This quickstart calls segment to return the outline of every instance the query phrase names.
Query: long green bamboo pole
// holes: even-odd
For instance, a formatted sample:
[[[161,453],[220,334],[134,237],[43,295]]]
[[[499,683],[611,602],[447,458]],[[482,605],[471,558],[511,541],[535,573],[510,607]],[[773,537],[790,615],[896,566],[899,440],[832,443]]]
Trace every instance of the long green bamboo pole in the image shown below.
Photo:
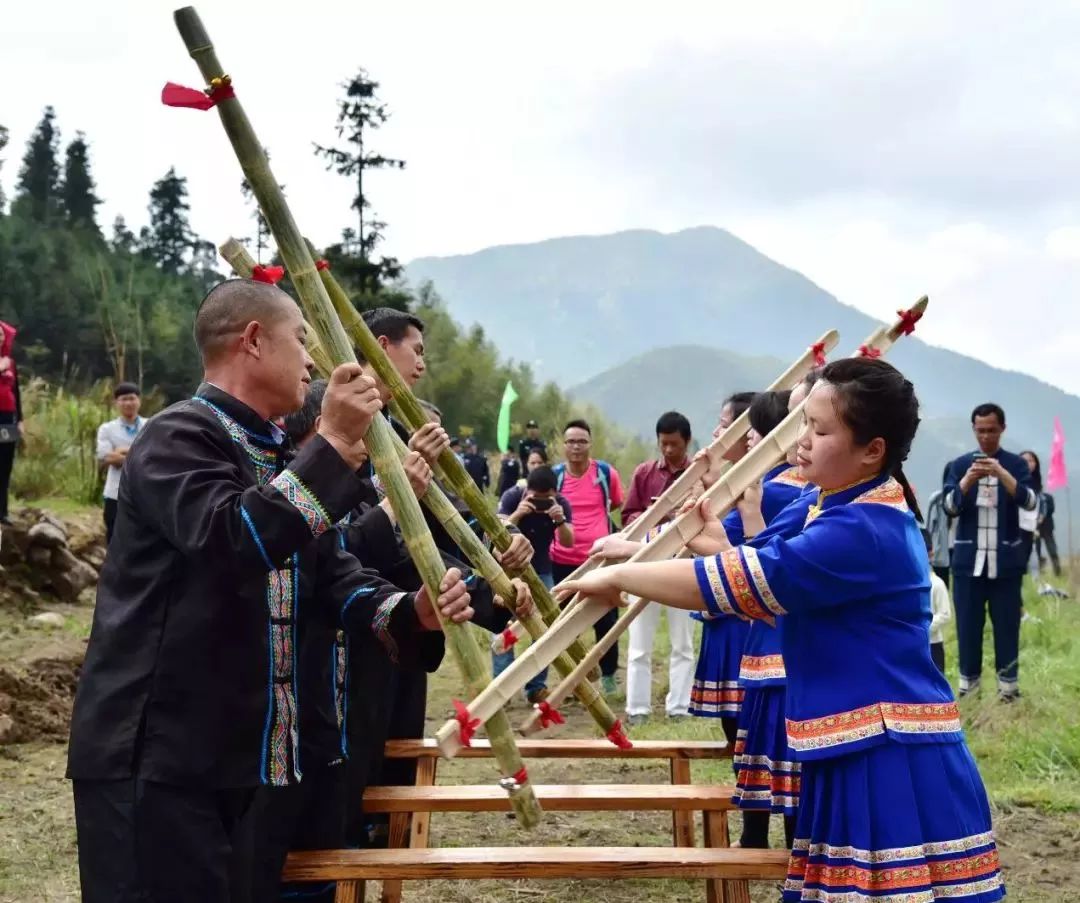
[[[413,433],[428,422],[428,416],[357,311],[351,300],[329,270],[321,270],[322,281],[346,332],[352,339],[390,392],[406,427]],[[485,532],[500,551],[510,546],[511,535],[475,482],[452,451],[446,449],[439,456],[436,468],[438,477],[464,501]],[[528,565],[521,575],[529,587],[541,615],[549,625],[559,616],[559,608],[550,592],[533,568]],[[580,640],[576,640],[567,651],[576,664],[586,655],[586,648]]]
[[[317,332],[330,363],[338,364],[355,360],[353,349],[321,282],[313,260],[271,170],[264,151],[237,97],[224,97],[215,105],[234,151],[274,237],[308,319]],[[392,503],[408,550],[432,599],[436,599],[446,571],[394,448],[389,424],[382,417],[375,417],[365,439],[371,459]],[[542,812],[526,773],[506,712],[500,709],[484,721],[495,756],[505,776],[500,783],[508,792],[513,810],[522,826],[533,827],[538,823]],[[175,25],[208,86],[217,86],[230,81],[218,59],[207,32],[193,7],[185,7],[174,12]],[[443,622],[447,643],[461,670],[468,692],[474,697],[490,683],[490,668],[467,625]]]
[[[478,573],[489,583],[496,595],[507,601],[514,599],[514,590],[509,577],[437,484],[433,482],[420,501],[444,527]],[[576,682],[574,694],[598,724],[606,736],[617,728],[618,721],[603,697],[589,681]],[[220,253],[238,275],[249,277],[253,271],[256,261],[237,239],[230,238],[219,247]],[[552,664],[562,679],[577,671],[577,664],[564,652]],[[545,632],[547,625],[536,613],[522,625],[533,639],[539,639]],[[391,434],[399,460],[404,458],[409,449],[391,429]],[[550,714],[538,710],[539,723],[550,723]]]
[[[609,609],[602,603],[585,598],[573,611],[550,628],[544,638],[530,646],[522,656],[496,678],[482,694],[470,703],[469,710],[473,717],[481,717],[502,698],[523,686],[530,676],[549,662],[571,638],[590,626]],[[714,511],[733,503],[743,491],[783,458],[799,432],[805,399],[771,432],[701,496],[712,500]],[[629,561],[657,561],[672,557],[700,532],[704,525],[699,509],[695,507],[674,520],[662,534],[635,554]],[[886,353],[900,337],[911,332],[929,303],[925,295],[910,310],[898,312],[898,319],[889,327],[880,327],[856,352],[856,356],[870,351],[875,357]],[[454,722],[447,722],[435,734],[442,754],[448,757],[455,755],[460,748]]]

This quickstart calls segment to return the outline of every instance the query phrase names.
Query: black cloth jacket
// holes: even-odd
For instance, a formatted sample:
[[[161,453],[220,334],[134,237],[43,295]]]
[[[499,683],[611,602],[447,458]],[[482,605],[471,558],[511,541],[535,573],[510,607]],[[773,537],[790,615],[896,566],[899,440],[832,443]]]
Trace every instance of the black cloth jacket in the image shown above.
[[[401,659],[414,654],[421,635],[411,595],[385,582],[336,545],[315,542],[355,505],[364,487],[332,446],[316,436],[286,468],[273,428],[250,409],[217,388],[204,384],[195,398],[175,405],[151,420],[131,446],[120,491],[115,535],[101,574],[92,631],[74,705],[67,774],[74,779],[113,780],[133,776],[164,783],[224,789],[296,782],[302,770],[298,755],[302,700],[296,692],[298,608],[325,604],[349,632],[373,633]]]

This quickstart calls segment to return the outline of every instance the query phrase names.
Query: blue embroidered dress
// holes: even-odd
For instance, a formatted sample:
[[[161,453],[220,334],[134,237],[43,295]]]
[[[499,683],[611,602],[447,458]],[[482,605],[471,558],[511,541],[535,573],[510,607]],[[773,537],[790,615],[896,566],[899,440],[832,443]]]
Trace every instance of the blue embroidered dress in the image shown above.
[[[689,711],[693,715],[704,717],[737,718],[743,705],[744,690],[739,681],[740,665],[750,628],[749,624],[739,618],[699,616],[704,623]],[[767,524],[806,486],[795,470],[785,463],[770,470],[764,478],[762,512]],[[723,522],[730,541],[735,544],[742,542],[743,538],[741,519],[737,511],[732,511]]]
[[[757,549],[745,545],[694,563],[699,585],[710,612],[770,621],[781,615],[782,652],[788,679],[787,711],[789,744],[802,768],[801,797],[784,901],[925,903],[961,897],[966,903],[989,903],[1005,896],[985,789],[963,737],[957,708],[947,682],[931,661],[929,650],[929,569],[924,543],[896,480],[881,476],[859,485],[824,494],[808,514],[805,530],[795,537],[774,536]]]
[[[800,785],[800,767],[788,746],[785,715],[785,705],[787,678],[781,651],[780,630],[763,623],[753,622],[745,643],[738,678],[744,693],[744,702],[740,713],[734,753],[736,788],[733,799],[741,809],[771,812],[792,816],[797,810]],[[758,547],[774,535],[793,536],[801,532],[809,508],[818,495],[798,473],[797,469],[784,466],[763,486],[762,513],[768,527],[749,543]],[[742,540],[740,520],[738,530],[728,529],[729,540],[737,544]],[[777,503],[785,507],[777,512]]]

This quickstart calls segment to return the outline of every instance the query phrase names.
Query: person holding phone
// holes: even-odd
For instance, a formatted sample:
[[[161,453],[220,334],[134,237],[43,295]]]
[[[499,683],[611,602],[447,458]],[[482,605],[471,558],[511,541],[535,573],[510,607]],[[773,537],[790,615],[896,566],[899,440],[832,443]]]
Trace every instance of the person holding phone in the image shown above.
[[[1031,486],[1031,473],[1023,458],[1001,448],[1001,438],[1006,428],[1005,413],[997,404],[986,403],[975,408],[971,418],[978,449],[951,461],[944,482],[944,511],[958,522],[952,558],[953,592],[958,637],[959,693],[962,697],[978,688],[982,669],[983,636],[987,606],[992,624],[999,699],[1010,703],[1019,697],[1018,670],[1019,638],[1022,602],[1021,587],[1026,564],[1024,544],[1020,529],[1020,510],[1031,511],[1037,507],[1038,495]]]
[[[507,522],[517,527],[531,543],[534,550],[532,565],[546,586],[552,589],[554,582],[550,551],[554,543],[568,549],[574,545],[574,532],[571,522],[571,506],[569,501],[556,490],[556,476],[548,465],[540,465],[530,471],[525,486],[513,486],[503,494],[500,501],[499,514]],[[547,696],[546,679],[547,672],[545,668],[526,685],[525,690],[529,704],[542,702]],[[497,675],[514,661],[514,652],[512,648],[505,653],[493,654],[493,673]]]

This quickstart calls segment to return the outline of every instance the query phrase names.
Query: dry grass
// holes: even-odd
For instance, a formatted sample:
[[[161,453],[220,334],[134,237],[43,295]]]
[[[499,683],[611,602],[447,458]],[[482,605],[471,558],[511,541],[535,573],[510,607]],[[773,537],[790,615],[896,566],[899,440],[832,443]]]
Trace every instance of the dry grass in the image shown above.
[[[1080,859],[1080,672],[1080,603],[1075,598],[1066,603],[1031,597],[1027,609],[1041,621],[1024,625],[1022,679],[1026,697],[1008,710],[988,698],[964,704],[968,735],[990,790],[1011,900],[1033,903],[1080,901],[1074,873]],[[0,903],[78,900],[77,868],[69,784],[63,779],[64,748],[56,743],[0,748]],[[434,845],[661,845],[670,843],[670,816],[650,813],[548,813],[537,831],[525,835],[510,818],[500,815],[438,815],[431,820]],[[703,900],[702,882],[628,880],[610,883],[569,881],[475,882],[432,882],[405,886],[408,903],[494,903],[580,900],[610,903],[672,903]],[[56,647],[80,643],[85,636],[89,609],[65,608],[69,626],[59,635],[26,630],[21,621],[26,616],[0,608],[0,647],[9,663],[56,655]],[[662,764],[538,760],[529,764],[534,781],[546,783],[615,782],[666,782],[668,773]],[[718,725],[698,719],[670,722],[661,715],[633,732],[638,739],[718,739]],[[449,661],[433,681],[429,696],[429,732],[441,724],[460,685]],[[442,762],[439,780],[446,783],[483,783],[497,780],[494,762],[481,760]],[[666,680],[665,619],[662,619],[654,664],[656,711],[661,712]],[[557,729],[562,736],[595,736],[590,719],[578,708],[567,706],[568,724]],[[694,781],[730,783],[729,764],[695,763]],[[754,887],[754,903],[776,900],[775,888],[765,885]],[[520,701],[513,706],[512,721],[518,721],[527,711]]]

